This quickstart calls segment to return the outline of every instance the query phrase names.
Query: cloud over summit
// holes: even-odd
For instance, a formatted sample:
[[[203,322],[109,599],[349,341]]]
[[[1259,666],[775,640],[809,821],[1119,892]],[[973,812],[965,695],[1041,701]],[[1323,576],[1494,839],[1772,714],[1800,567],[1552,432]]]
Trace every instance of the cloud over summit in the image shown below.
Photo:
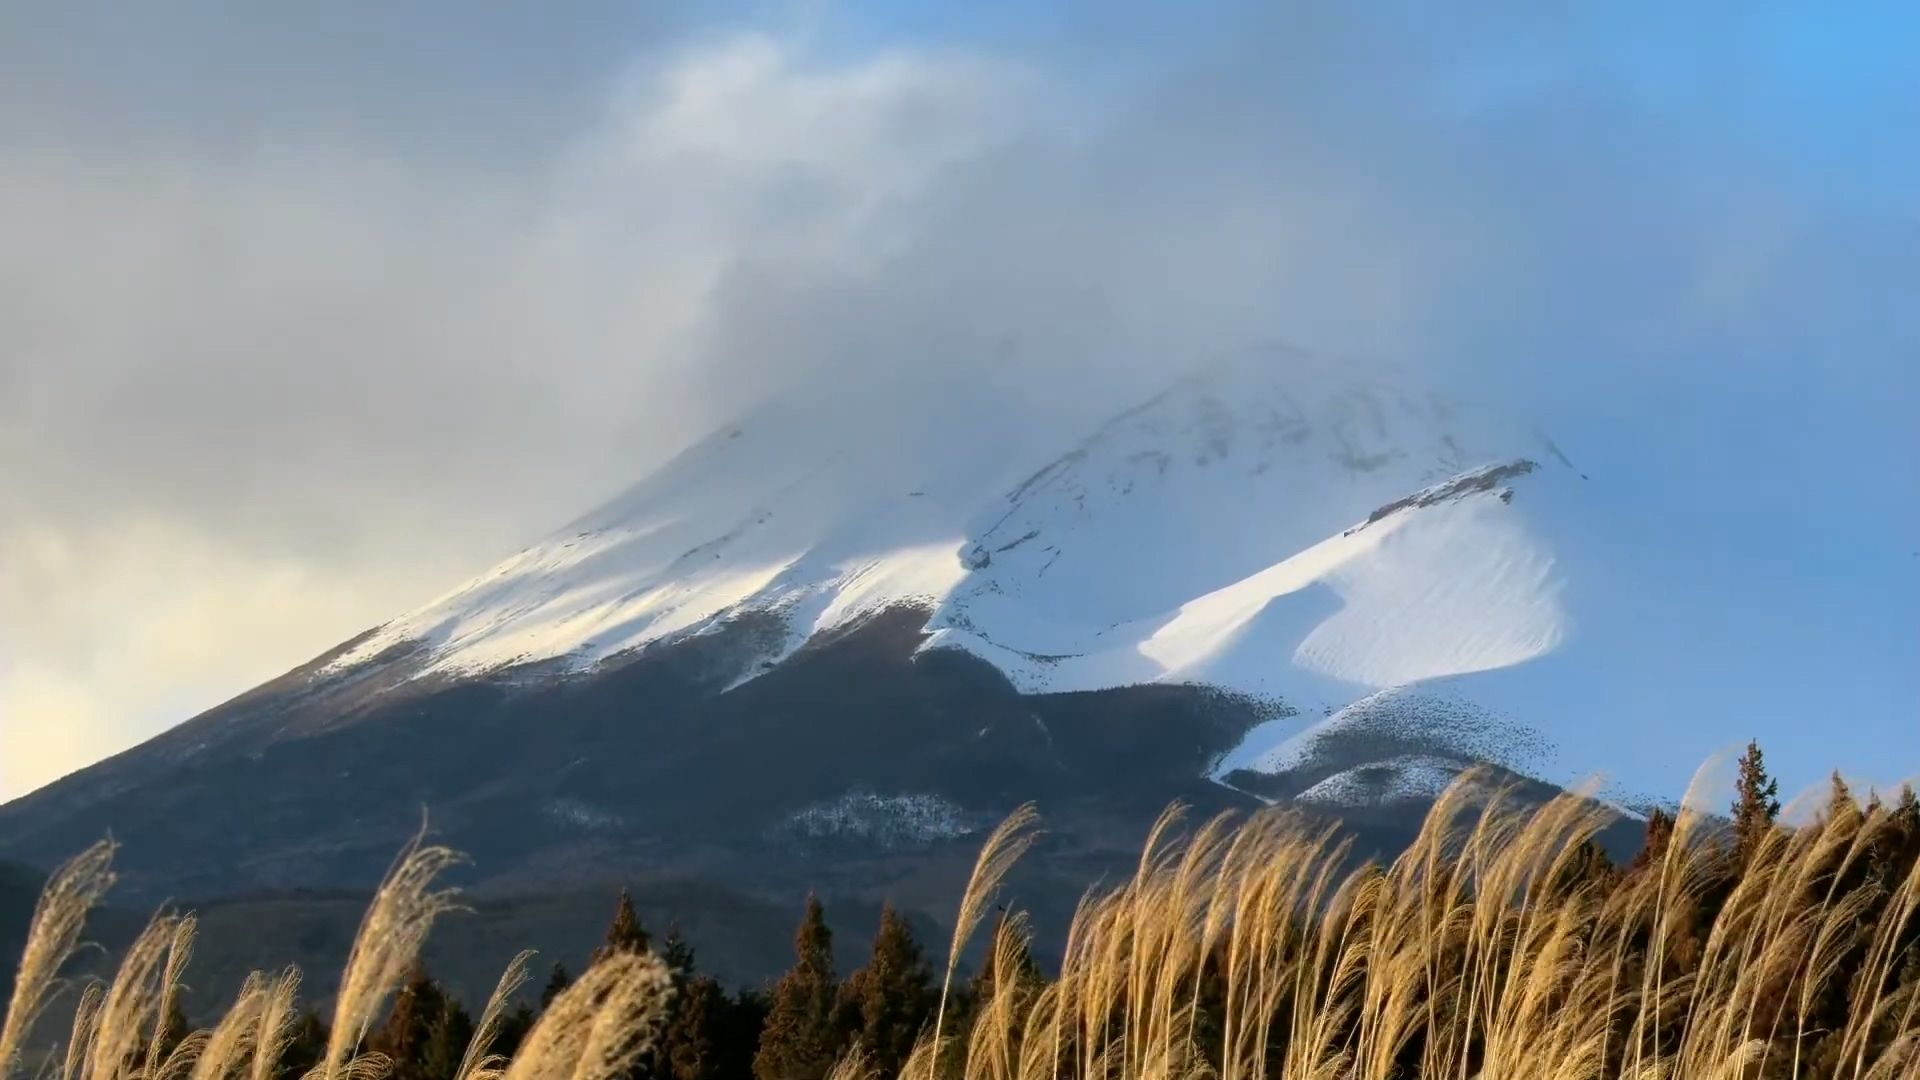
[[[1027,410],[1034,426],[1079,424],[1197,359],[1266,339],[1398,360],[1592,443],[1636,421],[1644,438],[1616,469],[1787,517],[1768,559],[1817,551],[1823,520],[1856,512],[1899,478],[1899,416],[1914,399],[1912,288],[1920,279],[1911,191],[1920,162],[1882,142],[1920,95],[1896,64],[1821,65],[1774,24],[1731,8],[1699,21],[1621,14],[1564,22],[1519,6],[1448,19],[1220,9],[1119,40],[1071,19],[1051,31],[851,32],[859,14],[709,25],[673,8],[624,24],[599,5],[456,22],[335,11],[288,27],[207,7],[111,35],[82,14],[43,15],[13,35],[0,124],[11,142],[0,169],[0,551],[0,791],[16,792],[178,720],[422,599],[631,481],[673,450],[766,397],[803,396],[835,407],[962,426],[968,410]],[[1851,632],[1886,631],[1891,616],[1833,582]],[[1774,484],[1784,474],[1820,514],[1799,515]],[[1098,63],[1060,44],[1097,39],[1111,47]],[[902,440],[895,453],[939,453],[939,442]]]

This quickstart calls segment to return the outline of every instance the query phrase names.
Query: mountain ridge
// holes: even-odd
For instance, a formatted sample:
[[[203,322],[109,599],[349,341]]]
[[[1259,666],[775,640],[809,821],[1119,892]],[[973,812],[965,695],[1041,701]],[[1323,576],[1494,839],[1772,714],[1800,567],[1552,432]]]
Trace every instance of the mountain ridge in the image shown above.
[[[595,867],[653,868],[741,887],[847,873],[876,859],[949,867],[980,825],[1030,799],[1057,813],[1066,849],[1095,862],[1123,855],[1168,800],[1225,810],[1291,800],[1341,813],[1411,813],[1449,775],[1482,761],[1550,783],[1551,737],[1517,738],[1529,719],[1476,705],[1474,679],[1554,651],[1568,631],[1557,562],[1527,508],[1574,473],[1545,439],[1439,396],[1322,366],[1300,376],[1246,362],[1192,376],[1041,455],[1032,431],[1003,445],[981,435],[924,463],[800,441],[778,408],[721,428],[630,489],[466,583],[132,750],[0,809],[0,856],[49,863],[106,831],[156,846],[129,867],[129,880],[158,894],[362,884],[429,806],[451,837],[483,858],[492,887],[511,890]]]

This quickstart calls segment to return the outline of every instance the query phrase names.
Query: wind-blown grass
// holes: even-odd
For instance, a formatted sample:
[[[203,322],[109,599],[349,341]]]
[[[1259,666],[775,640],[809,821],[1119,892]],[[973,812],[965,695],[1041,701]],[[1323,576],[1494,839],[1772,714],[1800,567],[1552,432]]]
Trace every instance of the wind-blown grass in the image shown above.
[[[1527,810],[1470,777],[1443,794],[1411,847],[1387,865],[1357,863],[1337,830],[1278,809],[1190,824],[1176,807],[1155,824],[1131,878],[1082,898],[1056,976],[1021,975],[1029,933],[1022,913],[1000,919],[987,953],[994,992],[964,1009],[947,1008],[960,958],[1010,865],[1033,844],[1035,819],[1025,807],[988,839],[958,910],[939,1011],[902,1071],[918,1080],[1382,1080],[1413,1077],[1452,1080],[1745,1080],[1770,1077],[1905,1080],[1920,1075],[1920,981],[1903,972],[1920,962],[1920,863],[1890,868],[1875,859],[1898,824],[1885,807],[1833,813],[1806,827],[1774,830],[1741,863],[1713,819],[1686,811],[1658,857],[1625,872],[1597,868],[1586,856],[1608,813],[1576,793]],[[192,919],[163,913],[128,952],[111,984],[82,991],[60,1073],[69,1080],[269,1080],[288,1041],[298,973],[254,976],[219,1023],[163,1052],[156,1041],[192,941]],[[547,1009],[510,1062],[489,1054],[503,1009],[525,979],[525,953],[503,975],[458,1072],[460,1080],[622,1076],[661,1035],[673,983],[655,956],[616,955],[596,965]],[[309,1080],[366,1080],[389,1064],[360,1050],[367,1031],[455,895],[434,882],[459,856],[416,841],[405,850],[373,901],[352,952],[336,1006],[332,1042]],[[19,1071],[24,1034],[45,1006],[86,911],[111,882],[111,848],[98,847],[56,874],[38,913],[0,1040],[0,1080]],[[841,1080],[870,1077],[866,1061],[851,1055],[832,1071]]]

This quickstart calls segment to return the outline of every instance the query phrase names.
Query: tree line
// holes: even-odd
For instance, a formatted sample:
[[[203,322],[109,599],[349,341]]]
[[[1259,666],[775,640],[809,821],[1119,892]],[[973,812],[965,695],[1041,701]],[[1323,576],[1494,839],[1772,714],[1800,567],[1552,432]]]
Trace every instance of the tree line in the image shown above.
[[[675,990],[662,1036],[623,1080],[819,1080],[845,1054],[856,1053],[884,1076],[897,1074],[939,1005],[933,969],[908,921],[891,905],[884,906],[868,963],[841,980],[835,972],[831,929],[819,898],[810,896],[794,939],[794,966],[770,987],[730,990],[716,977],[698,970],[694,947],[674,928],[657,942],[644,926],[628,892],[622,891],[603,941],[588,960],[588,969],[617,956],[655,954],[669,969]],[[472,1013],[417,961],[384,1019],[367,1037],[365,1048],[392,1061],[391,1080],[454,1080],[476,1029]],[[493,1051],[511,1058],[545,1010],[576,981],[565,963],[553,964],[535,1002],[520,1002],[502,1019]],[[282,1060],[282,1077],[303,1077],[323,1055],[329,1032],[317,1011],[304,1012]],[[961,992],[961,1001],[981,1001],[993,995],[991,973],[982,973]],[[176,1012],[166,1025],[174,1040],[185,1035],[188,1025]],[[1038,981],[1038,967],[1027,959],[1023,978]]]
[[[933,1023],[942,997],[935,971],[907,920],[891,905],[884,907],[866,964],[842,979],[834,969],[832,933],[819,897],[809,897],[794,937],[794,964],[770,987],[733,990],[698,968],[694,947],[674,928],[656,942],[624,891],[588,969],[620,955],[655,954],[671,973],[674,991],[662,1035],[622,1080],[823,1080],[841,1060],[856,1059],[874,1076],[897,1076]],[[1876,925],[1904,877],[1920,862],[1920,801],[1909,786],[1889,805],[1871,792],[1863,801],[1835,774],[1822,826],[1843,836],[1847,822],[1874,816],[1886,826],[1863,831],[1859,851],[1835,848],[1829,872],[1817,882],[1828,904],[1845,908],[1862,933],[1827,949],[1820,961],[1833,967],[1820,1000],[1802,1004],[1812,1023],[1805,1075],[1825,1075],[1841,1051],[1837,1035],[1869,989],[1862,975],[1874,946],[1864,928]],[[1750,744],[1740,766],[1719,855],[1725,866],[1678,917],[1684,924],[1631,975],[1685,979],[1709,947],[1708,936],[1749,862],[1767,849],[1766,838],[1781,828],[1778,789],[1758,744]],[[475,1027],[470,1012],[418,964],[365,1047],[392,1059],[394,1080],[454,1080]],[[945,1021],[963,1045],[970,1025],[987,1013],[1017,1018],[1049,982],[1020,929],[1001,922],[978,971],[954,989]],[[1659,874],[1677,822],[1657,809],[1649,815],[1641,849],[1626,865],[1616,865],[1591,841],[1564,863],[1562,888],[1622,889],[1638,875]],[[565,964],[554,964],[536,1001],[519,1003],[502,1021],[494,1048],[510,1058],[545,1009],[575,981]],[[1219,954],[1202,963],[1191,993],[1198,1032],[1217,1027],[1232,958]],[[311,1011],[303,1016],[284,1058],[283,1077],[303,1076],[326,1047],[326,1025]],[[1877,995],[1920,1002],[1920,924],[1891,946],[1902,950],[1894,990],[1870,988]]]

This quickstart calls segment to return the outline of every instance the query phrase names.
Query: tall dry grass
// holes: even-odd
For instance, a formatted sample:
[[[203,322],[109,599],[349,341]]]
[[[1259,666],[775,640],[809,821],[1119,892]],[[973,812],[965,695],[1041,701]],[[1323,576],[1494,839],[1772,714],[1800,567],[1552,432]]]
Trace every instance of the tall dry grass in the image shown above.
[[[1625,874],[1595,874],[1582,856],[1608,819],[1597,803],[1574,794],[1525,810],[1471,776],[1443,795],[1411,848],[1387,865],[1358,864],[1337,830],[1279,810],[1191,823],[1173,809],[1151,831],[1132,877],[1081,900],[1056,978],[1023,971],[1028,923],[1018,912],[1000,920],[986,953],[995,992],[962,1011],[947,1008],[959,960],[1011,865],[1035,840],[1034,816],[1024,808],[988,840],[959,909],[939,1012],[902,1072],[916,1080],[1587,1080],[1755,1080],[1772,1077],[1907,1080],[1920,1076],[1920,981],[1899,982],[1920,935],[1920,864],[1859,882],[1895,819],[1878,807],[1772,833],[1743,866],[1735,863],[1714,820],[1684,812],[1659,859]],[[162,1053],[156,1039],[192,941],[192,919],[163,913],[127,954],[114,981],[79,993],[69,1046],[46,1067],[70,1080],[266,1079],[275,1076],[293,1017],[297,972],[254,976],[221,1022]],[[511,1063],[489,1053],[500,1013],[525,978],[526,956],[515,959],[483,1014],[459,1080],[618,1077],[658,1038],[673,987],[657,958],[621,955],[594,967],[546,1011]],[[309,1080],[368,1080],[389,1064],[357,1050],[436,919],[458,901],[434,883],[459,857],[416,841],[384,881],[361,928],[334,1011],[334,1041]],[[91,850],[55,876],[37,915],[0,1041],[0,1079],[19,1071],[23,1039],[54,991],[87,909],[111,885],[110,847]],[[869,1077],[857,1055],[834,1069],[837,1080]]]

